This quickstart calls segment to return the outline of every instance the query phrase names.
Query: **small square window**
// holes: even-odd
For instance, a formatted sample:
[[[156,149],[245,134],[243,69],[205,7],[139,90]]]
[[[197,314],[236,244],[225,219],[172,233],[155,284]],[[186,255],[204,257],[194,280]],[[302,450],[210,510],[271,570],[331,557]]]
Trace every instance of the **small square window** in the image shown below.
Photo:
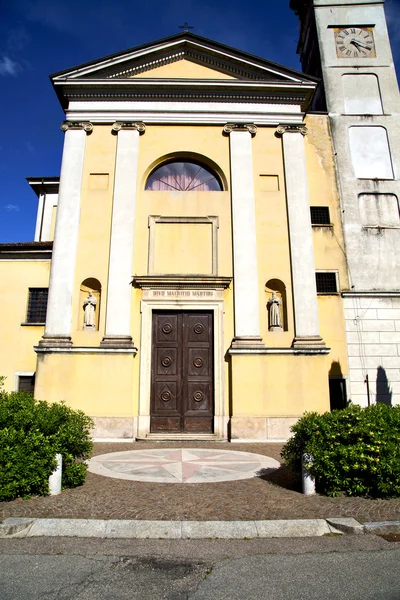
[[[311,217],[311,223],[314,225],[330,225],[330,220],[329,207],[319,206],[314,207],[310,207]]]
[[[48,288],[29,288],[29,294],[28,303],[27,316],[26,323],[45,323],[46,319],[47,304],[48,296]]]
[[[25,392],[33,395],[34,393],[35,379],[35,375],[19,375],[18,378],[18,391],[23,392]]]
[[[316,281],[317,293],[322,294],[330,294],[337,293],[338,289],[337,288],[337,278],[335,272],[316,272]]]

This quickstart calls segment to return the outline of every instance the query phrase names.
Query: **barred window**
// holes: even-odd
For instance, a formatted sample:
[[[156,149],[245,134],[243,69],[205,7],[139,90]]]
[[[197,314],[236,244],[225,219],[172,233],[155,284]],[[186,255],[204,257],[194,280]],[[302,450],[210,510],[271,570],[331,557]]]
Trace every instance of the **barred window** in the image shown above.
[[[45,323],[46,319],[46,315],[48,294],[48,288],[29,288],[29,294],[28,303],[27,316],[26,323]]]
[[[311,217],[311,223],[314,225],[330,225],[330,220],[329,207],[319,206],[314,207],[310,207]]]
[[[337,278],[335,272],[316,272],[316,281],[317,293],[322,294],[328,294],[337,293],[338,289],[337,288]]]

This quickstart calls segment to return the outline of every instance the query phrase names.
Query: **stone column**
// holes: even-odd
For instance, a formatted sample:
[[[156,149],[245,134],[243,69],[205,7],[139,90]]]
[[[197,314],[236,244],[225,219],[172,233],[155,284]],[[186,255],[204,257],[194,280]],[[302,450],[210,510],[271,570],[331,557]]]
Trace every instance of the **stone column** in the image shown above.
[[[234,288],[235,336],[231,347],[253,348],[252,347],[264,347],[260,333],[259,300],[255,207],[252,148],[252,138],[256,133],[257,129],[255,125],[243,125],[227,124],[224,128],[224,133],[229,134],[230,138],[231,188],[233,244]]]
[[[64,122],[60,127],[65,133],[60,179],[59,196],[55,231],[50,280],[45,332],[39,344],[43,346],[58,346],[71,345],[72,303],[74,287],[75,266],[77,252],[83,167],[85,150],[86,135],[93,130],[93,125],[89,123],[78,123]]]
[[[136,209],[138,157],[139,147],[139,135],[145,131],[145,125],[141,123],[114,123],[113,132],[118,135],[112,219],[106,314],[105,335],[100,345],[111,347],[133,347],[131,332],[131,314],[132,292],[131,284],[133,273],[134,234]]]
[[[320,336],[313,245],[305,154],[303,135],[307,135],[307,127],[296,124],[294,125],[280,125],[277,129],[277,134],[282,136],[285,177],[289,228],[294,310],[295,336],[292,347],[319,347],[324,348],[325,344]]]

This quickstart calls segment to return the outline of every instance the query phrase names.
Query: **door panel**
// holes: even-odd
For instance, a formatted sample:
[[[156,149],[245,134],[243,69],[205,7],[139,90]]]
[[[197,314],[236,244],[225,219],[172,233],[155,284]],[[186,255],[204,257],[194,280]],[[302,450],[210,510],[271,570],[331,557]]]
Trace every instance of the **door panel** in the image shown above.
[[[177,372],[178,348],[157,348],[157,375],[172,375],[176,376]]]
[[[151,410],[151,432],[212,432],[214,411],[213,400],[213,316],[211,312],[153,311]]]

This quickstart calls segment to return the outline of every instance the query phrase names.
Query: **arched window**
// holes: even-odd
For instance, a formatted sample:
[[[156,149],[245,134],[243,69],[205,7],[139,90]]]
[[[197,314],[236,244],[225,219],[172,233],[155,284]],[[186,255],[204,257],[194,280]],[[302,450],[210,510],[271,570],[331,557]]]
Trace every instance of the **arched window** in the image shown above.
[[[222,191],[222,185],[218,177],[207,167],[197,162],[188,160],[175,160],[163,164],[155,169],[148,178],[144,189],[152,191],[182,191],[186,192],[193,191]]]

